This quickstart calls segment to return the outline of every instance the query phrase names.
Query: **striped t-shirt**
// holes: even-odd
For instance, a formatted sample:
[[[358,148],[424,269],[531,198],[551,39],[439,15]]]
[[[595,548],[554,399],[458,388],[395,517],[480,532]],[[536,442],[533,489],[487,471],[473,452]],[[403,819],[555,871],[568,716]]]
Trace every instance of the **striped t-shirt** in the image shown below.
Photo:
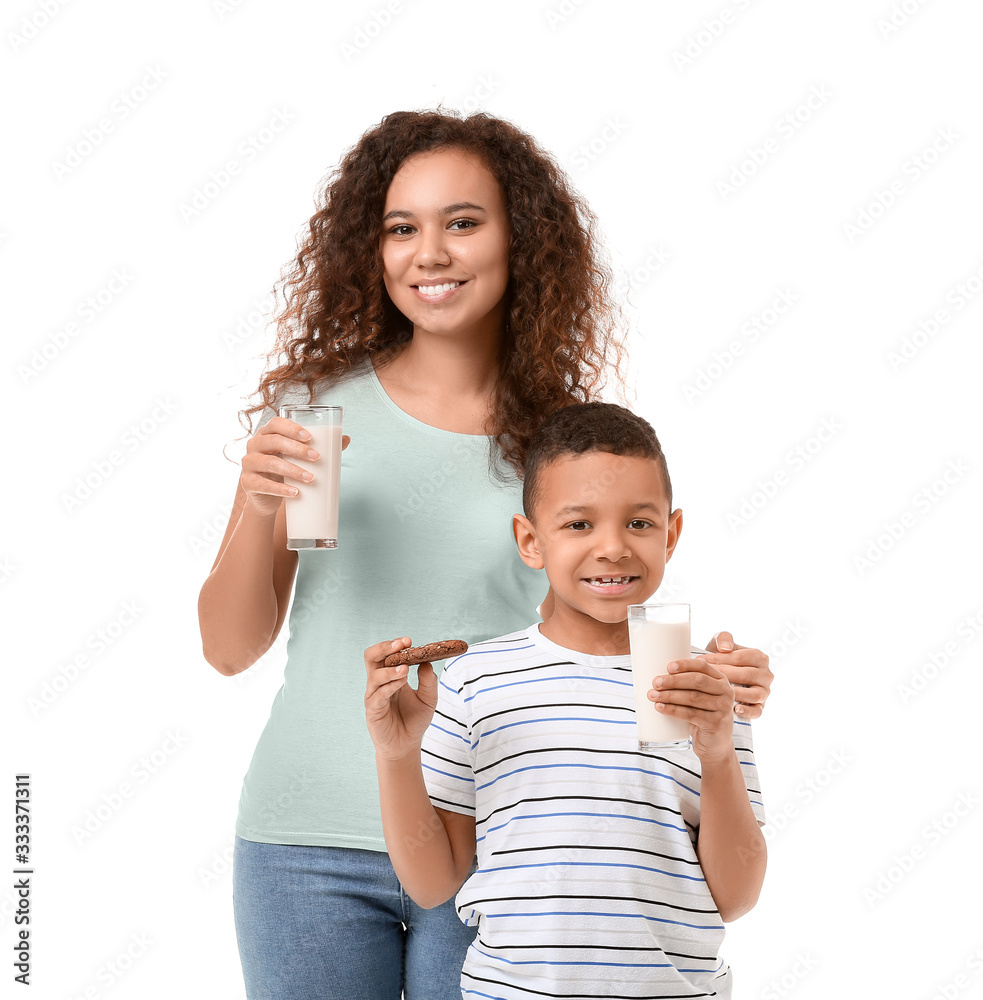
[[[601,998],[730,997],[731,971],[717,953],[725,930],[697,860],[696,845],[699,820],[700,760],[691,749],[655,753],[638,751],[629,656],[594,656],[558,646],[532,627],[478,644],[448,663],[440,679],[437,710],[423,743],[423,770],[432,802],[440,808],[475,816],[478,865],[455,899],[462,922],[479,928],[462,973],[463,996],[512,1000],[551,997]],[[765,823],[748,723],[734,721],[734,740],[756,818]]]

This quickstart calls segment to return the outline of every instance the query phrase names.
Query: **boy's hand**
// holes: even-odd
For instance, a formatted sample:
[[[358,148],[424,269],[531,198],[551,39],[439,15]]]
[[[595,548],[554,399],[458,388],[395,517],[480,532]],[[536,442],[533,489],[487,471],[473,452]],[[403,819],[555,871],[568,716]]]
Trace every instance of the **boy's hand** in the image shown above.
[[[740,646],[734,643],[732,635],[727,631],[717,633],[706,646],[709,653],[704,658],[723,672],[734,687],[735,713],[742,719],[747,720],[759,718],[770,693],[770,689],[774,676],[770,669],[768,655],[758,649]]]
[[[365,700],[367,726],[378,756],[393,760],[400,759],[419,748],[437,702],[437,680],[431,663],[427,660],[418,664],[418,687],[415,691],[407,682],[409,666],[384,667],[384,657],[412,645],[408,636],[395,640],[378,643],[365,650],[364,659],[368,677]]]
[[[703,763],[721,759],[733,753],[734,691],[727,677],[703,657],[689,658],[668,663],[668,674],[656,676],[648,695],[659,712],[689,722],[693,748]]]

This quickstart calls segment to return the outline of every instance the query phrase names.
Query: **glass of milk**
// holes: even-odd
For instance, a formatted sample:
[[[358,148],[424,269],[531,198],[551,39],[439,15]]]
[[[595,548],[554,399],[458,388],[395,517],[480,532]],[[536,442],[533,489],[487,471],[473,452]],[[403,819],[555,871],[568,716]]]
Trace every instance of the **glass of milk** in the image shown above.
[[[667,673],[668,662],[689,658],[691,654],[690,633],[690,604],[647,604],[628,606],[628,625],[639,750],[657,750],[689,747],[690,726],[688,722],[661,714],[647,696],[656,675]]]
[[[342,422],[343,410],[341,406],[310,404],[282,405],[278,414],[305,427],[311,435],[308,446],[318,452],[320,457],[313,462],[291,457],[290,461],[313,474],[314,478],[311,483],[297,482],[298,496],[285,498],[286,511],[287,547],[292,550],[335,549],[338,543],[339,495],[342,446]]]

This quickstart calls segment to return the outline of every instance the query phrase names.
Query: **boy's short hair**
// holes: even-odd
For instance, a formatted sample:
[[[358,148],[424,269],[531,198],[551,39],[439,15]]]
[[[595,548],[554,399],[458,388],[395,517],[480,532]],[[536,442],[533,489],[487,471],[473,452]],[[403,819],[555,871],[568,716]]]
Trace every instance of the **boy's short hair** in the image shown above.
[[[539,499],[541,469],[565,455],[579,455],[594,451],[651,459],[658,462],[671,512],[672,508],[672,489],[665,456],[654,430],[646,420],[617,404],[590,402],[571,404],[555,412],[539,427],[530,443],[524,468],[523,491],[523,507],[525,515],[532,518],[532,511]]]

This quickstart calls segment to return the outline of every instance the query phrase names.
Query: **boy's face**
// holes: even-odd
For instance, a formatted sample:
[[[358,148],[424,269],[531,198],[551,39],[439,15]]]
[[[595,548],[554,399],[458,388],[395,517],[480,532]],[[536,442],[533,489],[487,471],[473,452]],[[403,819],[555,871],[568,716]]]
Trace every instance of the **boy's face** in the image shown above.
[[[566,646],[600,654],[614,651],[609,646],[627,644],[627,605],[645,602],[658,588],[681,531],[682,511],[670,512],[659,464],[652,459],[599,452],[563,456],[540,470],[539,491],[532,519],[516,514],[512,525],[522,559],[533,568],[545,568],[554,594],[554,613],[542,629],[545,635]]]

